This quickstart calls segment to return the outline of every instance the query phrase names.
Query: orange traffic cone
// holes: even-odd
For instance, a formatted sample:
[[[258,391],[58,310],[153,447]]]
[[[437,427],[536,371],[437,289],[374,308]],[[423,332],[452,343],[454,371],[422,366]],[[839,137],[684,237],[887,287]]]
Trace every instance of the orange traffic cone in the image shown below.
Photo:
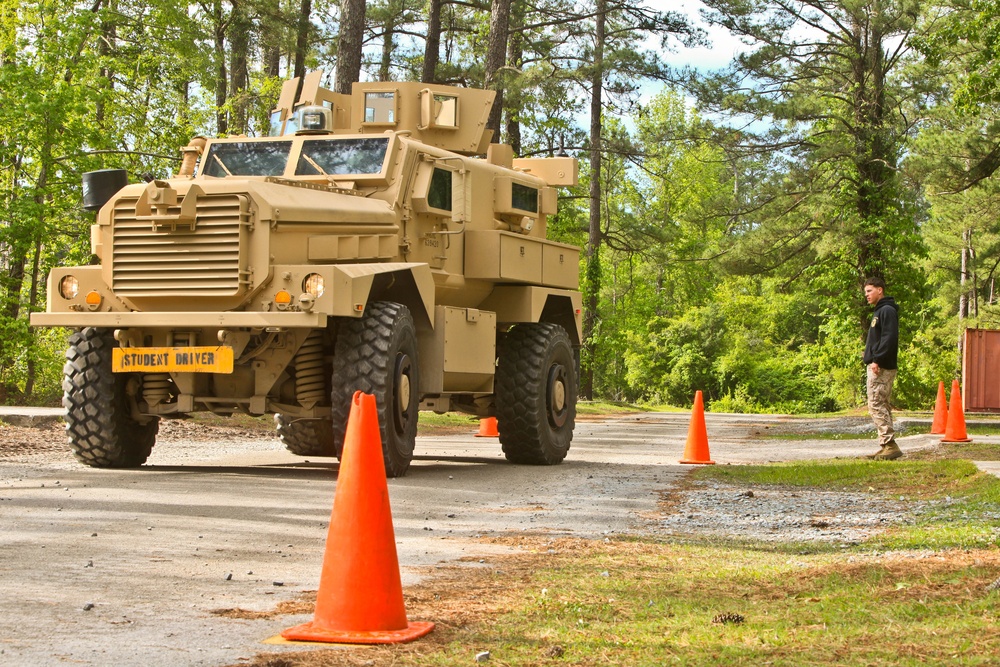
[[[698,390],[695,396],[691,419],[683,458],[679,462],[683,464],[715,464],[710,458],[704,412],[703,398],[702,391]]]
[[[950,400],[950,407],[944,436],[940,442],[945,443],[961,443],[972,442],[967,434],[963,408],[963,402],[959,382],[956,378],[953,382]]]
[[[354,395],[348,422],[344,449],[329,528],[314,617],[313,621],[284,630],[280,636],[289,640],[361,644],[381,644],[411,641],[429,633],[435,624],[427,622],[407,622],[383,460],[375,396],[359,392]]]
[[[480,419],[479,430],[475,437],[497,437],[499,436],[496,417],[489,417],[487,418]]]
[[[946,398],[944,382],[942,380],[939,384],[936,400],[934,416],[930,432],[930,434],[944,434],[946,431],[946,427],[948,420],[948,406]]]

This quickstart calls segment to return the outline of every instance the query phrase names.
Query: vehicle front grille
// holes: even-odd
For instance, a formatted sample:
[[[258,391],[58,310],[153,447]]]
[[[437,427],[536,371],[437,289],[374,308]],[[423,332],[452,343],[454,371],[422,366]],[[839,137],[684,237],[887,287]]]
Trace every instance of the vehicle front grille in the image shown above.
[[[197,201],[195,224],[166,224],[136,219],[136,199],[121,199],[115,204],[113,216],[112,287],[117,294],[128,297],[180,296],[235,296],[246,285],[247,278],[243,248],[249,219],[248,199],[241,195],[202,195]],[[180,213],[180,205],[169,209],[170,216]]]

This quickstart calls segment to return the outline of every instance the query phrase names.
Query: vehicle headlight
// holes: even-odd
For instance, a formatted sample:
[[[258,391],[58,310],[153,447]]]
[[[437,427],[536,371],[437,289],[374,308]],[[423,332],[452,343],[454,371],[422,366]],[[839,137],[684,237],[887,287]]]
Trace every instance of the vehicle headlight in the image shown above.
[[[304,278],[302,285],[303,291],[317,298],[321,297],[325,291],[325,278],[319,274],[311,273]]]
[[[70,300],[74,299],[78,296],[80,287],[78,279],[75,276],[67,275],[60,280],[59,287],[59,294],[65,299]]]

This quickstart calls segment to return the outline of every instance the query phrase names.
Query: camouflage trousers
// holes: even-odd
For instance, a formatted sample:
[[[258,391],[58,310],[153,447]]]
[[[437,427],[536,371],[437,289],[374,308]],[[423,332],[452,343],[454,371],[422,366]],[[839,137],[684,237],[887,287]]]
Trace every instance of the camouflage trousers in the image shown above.
[[[881,447],[894,438],[894,433],[891,410],[891,398],[893,383],[898,370],[881,369],[877,376],[869,365],[867,371],[867,388],[868,408],[878,434],[878,443]]]

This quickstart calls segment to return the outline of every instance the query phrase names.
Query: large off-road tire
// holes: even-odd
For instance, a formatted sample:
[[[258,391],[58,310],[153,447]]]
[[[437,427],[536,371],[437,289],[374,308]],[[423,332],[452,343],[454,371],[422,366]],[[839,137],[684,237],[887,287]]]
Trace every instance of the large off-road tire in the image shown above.
[[[504,337],[499,344],[495,391],[499,437],[506,458],[513,463],[551,465],[560,463],[567,455],[574,430],[578,384],[575,358],[571,341],[563,328],[552,323],[516,324]]]
[[[290,453],[301,456],[335,457],[339,455],[334,443],[332,420],[328,419],[302,419],[283,414],[275,414],[275,420],[278,437]]]
[[[138,467],[146,461],[155,443],[160,418],[152,417],[142,424],[134,418],[125,388],[134,374],[115,373],[111,370],[113,339],[110,331],[91,328],[86,328],[71,335],[63,372],[63,406],[67,409],[66,426],[69,443],[76,458],[90,467],[117,468]]]
[[[341,322],[334,354],[331,395],[334,439],[337,452],[343,451],[347,422],[354,393],[359,390],[375,396],[377,407],[386,473],[389,478],[404,475],[412,459],[417,428],[419,404],[419,386],[416,329],[408,308],[401,304],[389,302],[373,302],[367,306],[365,314],[360,318]]]

